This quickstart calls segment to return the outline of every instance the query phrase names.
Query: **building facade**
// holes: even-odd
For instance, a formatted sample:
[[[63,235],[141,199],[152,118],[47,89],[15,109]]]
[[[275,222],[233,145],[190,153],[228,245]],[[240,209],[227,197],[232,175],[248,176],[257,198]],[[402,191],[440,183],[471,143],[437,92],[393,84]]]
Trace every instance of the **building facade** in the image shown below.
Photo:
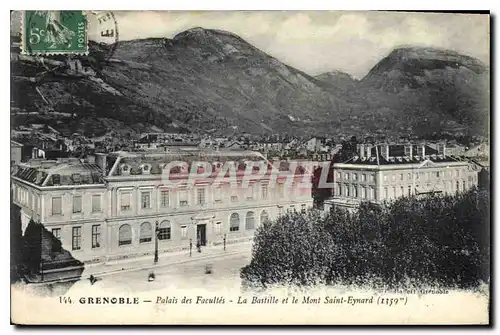
[[[94,262],[148,255],[154,252],[157,237],[159,253],[186,249],[198,243],[204,246],[222,244],[224,239],[229,243],[251,238],[258,226],[268,219],[273,219],[284,212],[293,210],[302,211],[312,206],[310,179],[308,175],[292,176],[287,179],[286,172],[280,172],[273,183],[273,176],[267,171],[265,175],[252,170],[254,177],[248,179],[248,187],[244,186],[244,172],[249,161],[270,165],[261,154],[250,152],[195,150],[172,152],[150,153],[120,152],[106,155],[98,154],[94,164],[84,163],[74,159],[56,161],[34,160],[19,167],[12,177],[13,202],[21,207],[22,228],[24,232],[31,219],[42,224],[61,244],[62,249],[70,252],[72,257],[83,262]],[[190,183],[187,170],[174,167],[166,181],[164,169],[175,160],[191,165],[200,161],[209,163],[213,171],[205,177]],[[217,178],[222,167],[235,165],[235,183]],[[196,174],[205,167],[196,167]],[[303,184],[301,188],[295,187],[299,181]]]
[[[405,196],[416,196],[432,193],[451,194],[468,190],[478,184],[478,174],[480,170],[477,165],[466,160],[444,155],[445,148],[441,147],[440,152],[424,145],[412,145],[400,146],[382,145],[378,146],[362,146],[358,156],[352,158],[346,162],[333,164],[334,185],[331,198],[325,201],[325,210],[329,210],[333,206],[338,206],[354,210],[363,201],[369,201],[381,203]]]

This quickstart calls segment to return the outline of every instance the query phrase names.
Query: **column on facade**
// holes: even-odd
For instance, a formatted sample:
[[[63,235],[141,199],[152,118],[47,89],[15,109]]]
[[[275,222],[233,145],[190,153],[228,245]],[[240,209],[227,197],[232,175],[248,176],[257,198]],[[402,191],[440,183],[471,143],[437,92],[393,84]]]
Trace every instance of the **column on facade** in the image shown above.
[[[132,194],[133,194],[131,201],[132,201],[133,205],[131,206],[133,209],[133,214],[138,215],[140,214],[140,192],[138,186],[134,186]]]
[[[108,217],[111,217],[117,215],[118,211],[117,208],[116,193],[116,188],[114,187],[110,189],[107,189],[108,197],[108,214],[107,212]]]
[[[46,215],[44,211],[45,207],[45,197],[43,193],[40,194],[41,201],[40,199],[41,204],[40,211],[40,220],[41,222],[45,221],[45,219]]]
[[[107,243],[106,244],[106,248],[108,252],[108,254],[112,252],[113,248],[112,242],[113,244],[112,233],[112,227],[107,220],[105,220],[106,230],[106,239]]]
[[[375,183],[374,192],[375,192],[374,196],[374,200],[379,201],[381,200],[382,189],[384,185],[383,180],[383,175],[381,170],[375,172]]]
[[[155,198],[155,213],[158,214],[160,213],[161,194],[160,189],[160,185],[156,185],[153,191],[156,194],[152,194],[151,199]]]

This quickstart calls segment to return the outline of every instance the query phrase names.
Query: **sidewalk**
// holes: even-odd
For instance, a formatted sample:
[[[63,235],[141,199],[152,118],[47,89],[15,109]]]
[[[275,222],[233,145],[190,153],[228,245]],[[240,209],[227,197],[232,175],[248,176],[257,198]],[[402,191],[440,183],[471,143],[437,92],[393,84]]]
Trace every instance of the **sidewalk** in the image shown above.
[[[178,264],[206,259],[210,259],[249,252],[250,254],[253,241],[246,241],[227,245],[225,251],[222,245],[206,247],[202,247],[202,251],[200,254],[195,247],[193,248],[191,257],[188,251],[184,251],[159,254],[158,262],[155,266],[154,262],[153,255],[149,255],[143,257],[103,263],[87,265],[80,274],[82,268],[68,269],[68,268],[57,270],[44,272],[43,281],[40,275],[26,278],[31,285],[46,285],[52,283],[65,282],[79,280],[88,280],[90,276],[101,277],[118,273],[144,270],[158,268],[165,266]]]

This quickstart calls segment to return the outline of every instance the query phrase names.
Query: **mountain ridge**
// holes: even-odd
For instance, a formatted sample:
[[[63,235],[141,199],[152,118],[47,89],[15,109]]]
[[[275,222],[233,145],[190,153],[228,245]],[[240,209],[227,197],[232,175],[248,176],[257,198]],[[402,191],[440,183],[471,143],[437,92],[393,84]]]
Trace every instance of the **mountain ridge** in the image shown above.
[[[471,116],[463,111],[466,101],[460,106],[461,110],[457,113],[441,103],[438,92],[446,85],[447,92],[446,99],[453,100],[454,87],[467,91],[469,84],[460,82],[465,77],[475,83],[476,74],[469,67],[477,70],[481,63],[473,58],[451,51],[447,54],[414,48],[397,48],[372,68],[360,81],[349,74],[336,70],[313,76],[283,63],[230,32],[196,27],[179,33],[172,38],[152,38],[118,42],[115,46],[91,43],[89,57],[77,57],[95,72],[94,79],[69,75],[67,69],[55,70],[38,84],[13,81],[14,94],[12,98],[13,104],[40,110],[46,107],[37,90],[49,96],[55,110],[76,112],[78,117],[70,122],[70,131],[82,129],[84,123],[87,132],[93,127],[86,122],[79,122],[82,117],[91,120],[95,127],[104,128],[103,122],[132,130],[143,131],[151,126],[169,129],[216,134],[252,133],[257,134],[286,133],[298,135],[328,135],[353,133],[364,134],[384,132],[394,134],[408,129],[417,134],[449,128],[449,122],[467,126]],[[13,59],[11,65],[14,74],[19,77],[44,70],[43,65],[25,62]],[[464,63],[469,66],[442,67],[444,56],[450,57],[445,65],[452,61]],[[435,124],[428,128],[423,119],[432,119]],[[31,103],[20,98],[23,94],[34,99]],[[428,58],[434,52],[440,59]],[[479,91],[469,98],[477,100]],[[114,95],[115,90],[121,97]]]

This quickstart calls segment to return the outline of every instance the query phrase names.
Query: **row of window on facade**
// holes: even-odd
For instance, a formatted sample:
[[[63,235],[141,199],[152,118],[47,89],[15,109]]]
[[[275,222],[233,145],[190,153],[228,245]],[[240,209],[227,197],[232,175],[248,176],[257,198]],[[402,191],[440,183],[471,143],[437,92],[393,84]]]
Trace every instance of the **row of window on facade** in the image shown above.
[[[13,195],[15,200],[16,200],[23,205],[30,208],[35,211],[36,210],[37,211],[40,207],[40,196],[30,192],[26,189],[22,187],[20,187],[14,186],[14,193]]]
[[[336,188],[335,195],[340,196],[367,199],[375,199],[375,188],[370,186],[370,187],[361,186],[337,183]],[[390,188],[386,187],[383,188],[383,199],[388,199],[394,197],[405,196],[405,189],[407,189],[407,195],[410,196],[412,195],[412,186],[410,185],[406,188],[405,186],[395,187],[395,186]],[[466,190],[474,185],[473,181],[470,177],[468,182],[464,181],[460,182],[461,181],[455,181],[455,189],[452,189],[453,185],[452,181],[446,181],[444,185],[445,185],[445,191],[457,191],[457,192]],[[418,191],[420,189],[420,185],[415,185],[415,189]],[[431,185],[427,184],[427,189],[431,189]],[[389,194],[389,190],[393,190],[390,196]]]
[[[126,211],[131,210],[132,198],[132,192],[120,192],[120,207],[121,211]],[[140,205],[141,209],[147,209],[151,208],[152,191],[140,191]],[[171,207],[171,192],[168,190],[160,190],[160,206],[164,208]],[[62,197],[52,197],[52,215],[62,215]],[[189,197],[188,190],[180,190],[178,193],[178,205],[181,207],[189,205]],[[196,205],[202,205],[206,204],[206,188],[196,188]],[[101,211],[101,195],[96,194],[91,196],[92,213]],[[73,213],[82,213],[82,195],[73,195]],[[214,203],[222,203],[222,193],[220,188],[214,188]],[[261,187],[261,199],[268,199],[268,186],[263,184]],[[251,187],[247,193],[245,200],[250,200],[255,198],[255,189]],[[282,197],[284,189],[283,184],[277,184],[278,192]],[[239,198],[238,195],[231,195],[231,202],[238,202]]]
[[[354,180],[354,181],[358,180],[358,173],[352,172],[344,172],[344,180]],[[370,182],[375,182],[375,174],[368,174],[362,173],[361,176],[361,181],[366,182],[368,177]],[[342,173],[343,172],[337,171],[336,175],[336,179],[339,180],[343,179],[342,178]]]
[[[353,185],[337,183],[336,188],[335,195],[340,196],[357,198],[358,196],[358,187],[357,185]],[[375,199],[375,188],[370,186],[370,187],[361,186],[360,188],[361,192],[360,197],[366,199]]]
[[[169,207],[171,204],[171,191],[167,190],[160,190],[160,205],[163,207]],[[189,205],[189,190],[181,190],[177,192],[178,198],[179,206],[185,206]],[[207,201],[205,188],[196,188],[196,205],[204,205]],[[129,209],[132,196],[132,192],[121,192],[122,205],[122,209]],[[257,189],[256,184],[248,188],[243,196],[247,200],[257,199]],[[224,198],[223,196],[224,190],[220,187],[215,187],[213,193],[214,203],[222,203]],[[149,208],[151,193],[149,192],[141,192],[141,204],[142,208]],[[269,192],[268,192],[268,184],[260,184],[260,199],[264,200],[268,199]],[[277,184],[277,197],[284,197],[284,184]],[[231,202],[235,202],[239,201],[240,196],[236,194],[231,194],[230,199]]]
[[[431,180],[433,176],[434,178],[448,177],[453,177],[453,175],[457,178],[461,176],[461,169],[450,169],[446,171],[422,172],[406,173],[406,180],[411,181],[413,176],[416,180],[423,179]],[[358,181],[358,173],[354,172],[344,172],[344,180],[349,180]],[[370,182],[375,182],[375,174],[360,173],[362,182],[366,182],[368,177]],[[405,180],[405,173],[399,173],[399,175],[395,174],[390,175],[392,181],[400,180],[401,181]],[[339,170],[336,175],[337,179],[338,180],[342,179],[342,174]],[[386,183],[389,179],[389,174],[384,174],[383,179]]]
[[[132,227],[128,224],[124,224],[119,227],[118,234],[118,245],[120,246],[132,244]],[[139,243],[147,243],[153,241],[153,225],[149,222],[145,222],[141,224],[139,232]],[[157,236],[160,241],[172,239],[171,221],[165,220],[160,223],[158,227]],[[82,246],[82,226],[72,227],[72,242],[71,246],[72,250],[81,250]],[[101,225],[92,225],[91,235],[92,234],[91,248],[99,248],[101,245]],[[237,212],[230,215],[229,226],[229,232],[236,232],[240,230],[240,216]],[[245,230],[251,230],[255,229],[255,213],[252,211],[247,211],[245,218]],[[188,239],[188,225],[181,225],[180,235],[181,239]],[[61,228],[52,228],[52,235],[61,242]],[[213,228],[215,234],[221,233],[222,221],[216,221]],[[260,215],[260,222],[262,223],[270,219],[268,212],[263,210]]]
[[[101,194],[95,194],[91,196],[91,209],[92,213],[102,212],[101,199]],[[62,197],[52,197],[52,210],[51,215],[62,215]],[[82,213],[82,195],[73,195],[73,202],[72,213]]]

